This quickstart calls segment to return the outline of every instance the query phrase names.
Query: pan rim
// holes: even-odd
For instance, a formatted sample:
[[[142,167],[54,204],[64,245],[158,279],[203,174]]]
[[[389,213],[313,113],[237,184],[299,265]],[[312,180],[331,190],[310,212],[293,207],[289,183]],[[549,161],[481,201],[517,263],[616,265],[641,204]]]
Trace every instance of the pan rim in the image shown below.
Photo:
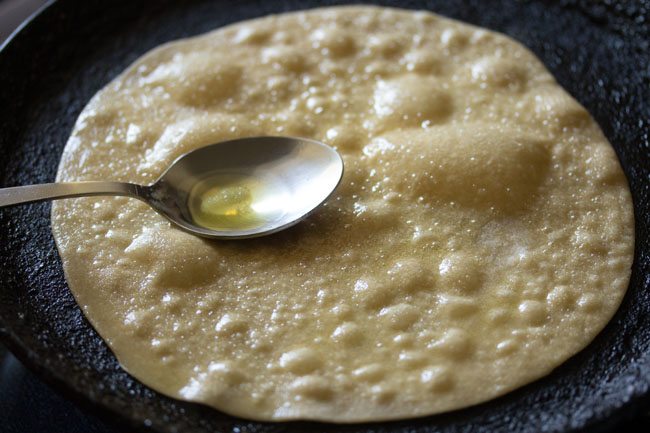
[[[65,375],[49,369],[44,361],[14,333],[0,315],[0,339],[19,360],[31,370],[35,372],[40,379],[53,384],[57,390],[72,396],[76,403],[95,412],[101,413],[106,412],[101,416],[114,423],[115,419],[108,419],[109,416],[116,417],[124,421],[128,420],[131,427],[142,428],[141,424],[136,423],[134,419],[123,414],[111,406],[106,404],[91,394],[84,392],[65,380]],[[0,57],[11,43],[20,39],[25,30],[31,26],[38,25],[39,21],[48,14],[57,12],[55,7],[63,2],[50,0],[18,28],[0,47]],[[611,410],[607,416],[611,417],[616,413],[629,412],[631,406],[637,405],[635,411],[640,410],[644,400],[650,400],[650,392],[634,394],[634,398]],[[576,431],[603,421],[602,419],[592,419],[590,423],[566,431]],[[635,252],[635,262],[639,253]],[[370,423],[369,425],[375,425],[378,423]],[[414,418],[415,421],[423,418]]]

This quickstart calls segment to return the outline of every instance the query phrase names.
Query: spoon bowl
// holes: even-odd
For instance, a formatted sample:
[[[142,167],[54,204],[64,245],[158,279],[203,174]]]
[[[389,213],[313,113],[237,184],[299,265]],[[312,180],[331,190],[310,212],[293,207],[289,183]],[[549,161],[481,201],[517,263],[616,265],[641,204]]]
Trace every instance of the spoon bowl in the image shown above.
[[[278,137],[251,137],[218,143],[197,149],[178,158],[150,188],[150,205],[164,215],[174,215],[172,221],[184,230],[209,238],[246,238],[270,234],[291,226],[304,219],[332,193],[339,183],[343,173],[343,162],[335,150],[317,141],[300,138]],[[201,202],[200,191],[201,184],[213,184],[218,192],[221,187],[219,180],[224,181],[231,190],[236,185],[251,183],[258,186],[258,191],[248,191],[253,197],[249,197],[251,210],[258,216],[250,227],[224,224],[224,228],[209,228],[197,221],[197,215],[192,212],[194,200]],[[236,186],[235,194],[242,190]],[[225,203],[226,213],[229,203]]]
[[[244,138],[216,143],[197,149],[177,158],[153,185],[147,186],[117,182],[83,182],[34,185],[0,189],[0,207],[45,200],[84,196],[111,195],[126,195],[144,201],[182,230],[203,237],[217,239],[239,239],[263,236],[285,229],[303,220],[331,195],[340,182],[343,172],[343,161],[335,150],[320,142],[303,138],[265,136]]]

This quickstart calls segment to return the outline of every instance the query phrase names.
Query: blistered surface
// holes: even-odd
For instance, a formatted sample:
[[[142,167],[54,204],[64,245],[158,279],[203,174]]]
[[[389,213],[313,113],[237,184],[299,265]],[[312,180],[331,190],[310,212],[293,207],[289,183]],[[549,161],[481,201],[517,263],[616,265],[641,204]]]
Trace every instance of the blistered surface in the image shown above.
[[[627,287],[633,247],[632,207],[626,182],[613,150],[587,112],[564,92],[529,51],[504,36],[424,13],[365,7],[314,10],[242,23],[196,38],[163,46],[142,58],[92,100],[79,118],[61,161],[59,180],[122,180],[151,183],[176,156],[207,143],[249,135],[297,135],[319,139],[339,149],[345,161],[346,174],[337,192],[319,212],[298,227],[272,237],[237,243],[209,242],[180,232],[142,203],[126,198],[79,199],[55,203],[53,227],[70,286],[84,311],[126,369],[149,386],[175,397],[207,403],[227,412],[256,419],[314,419],[352,421],[408,417],[454,409],[492,398],[545,374],[587,344],[612,316]]]

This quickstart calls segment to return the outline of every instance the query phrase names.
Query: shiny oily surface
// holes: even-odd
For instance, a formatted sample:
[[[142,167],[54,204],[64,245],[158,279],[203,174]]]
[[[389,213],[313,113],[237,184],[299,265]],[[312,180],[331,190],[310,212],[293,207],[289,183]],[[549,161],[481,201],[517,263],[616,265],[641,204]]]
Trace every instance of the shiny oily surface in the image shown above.
[[[283,209],[283,205],[292,198],[289,187],[276,180],[249,175],[216,173],[199,182],[192,188],[188,200],[188,208],[194,222],[203,227],[216,230],[239,230],[254,229],[281,219],[286,213]]]
[[[311,137],[337,147],[347,168],[339,188],[321,210],[297,227],[271,237],[242,242],[210,242],[180,232],[140,202],[123,198],[79,199],[54,204],[53,227],[69,285],[85,313],[128,371],[151,387],[174,397],[202,402],[235,415],[264,420],[311,419],[345,422],[413,417],[463,407],[493,398],[542,376],[588,344],[615,312],[628,284],[634,239],[631,198],[615,153],[588,112],[562,90],[538,60],[522,46],[504,36],[427,13],[370,7],[345,7],[279,15],[233,25],[201,37],[170,43],[144,56],[93,99],[80,116],[60,163],[59,181],[107,179],[152,182],[176,156],[209,143],[245,136],[278,134]]]

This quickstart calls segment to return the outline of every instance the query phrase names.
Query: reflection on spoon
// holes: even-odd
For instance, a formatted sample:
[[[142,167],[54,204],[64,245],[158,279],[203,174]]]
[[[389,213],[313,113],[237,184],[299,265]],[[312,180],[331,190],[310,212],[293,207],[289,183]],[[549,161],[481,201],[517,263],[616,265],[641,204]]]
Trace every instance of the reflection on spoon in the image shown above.
[[[308,139],[284,137],[251,137],[212,144],[188,153],[178,158],[153,185],[147,186],[118,182],[82,182],[35,185],[0,189],[0,207],[61,198],[104,195],[125,195],[143,200],[181,229],[199,236],[221,239],[251,238],[273,233],[296,224],[308,215],[332,193],[339,183],[343,173],[343,162],[336,151],[322,143]]]
[[[219,173],[199,182],[191,189],[189,200],[189,209],[193,219],[198,225],[215,230],[234,230],[253,229],[271,221],[277,221],[282,219],[285,213],[285,204],[291,200],[289,188],[281,182],[268,176],[266,178]]]

